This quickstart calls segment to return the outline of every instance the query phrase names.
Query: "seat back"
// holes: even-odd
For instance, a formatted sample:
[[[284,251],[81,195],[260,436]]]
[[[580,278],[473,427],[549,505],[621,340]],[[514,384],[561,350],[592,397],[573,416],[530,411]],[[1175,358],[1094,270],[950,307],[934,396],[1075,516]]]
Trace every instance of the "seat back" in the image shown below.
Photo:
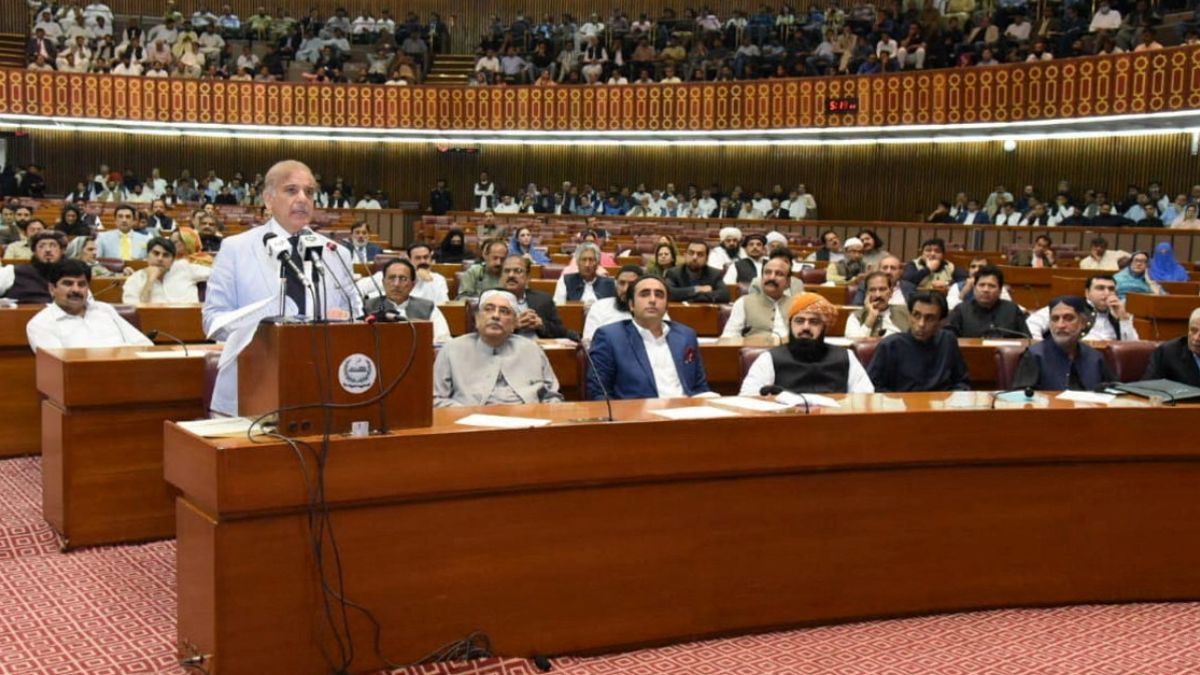
[[[119,315],[139,331],[141,331],[140,317],[138,315],[136,306],[128,304],[114,304],[113,307]]]
[[[865,369],[868,366],[873,356],[880,341],[879,339],[868,339],[864,340],[857,340],[852,343],[851,348],[858,360]]]
[[[478,298],[471,297],[465,299],[464,322],[464,334],[471,333],[476,331],[476,322],[475,318],[478,310]]]
[[[727,303],[728,304],[723,304],[718,307],[718,323],[717,330],[719,336],[722,333],[727,322],[731,315],[732,305]]]
[[[766,347],[743,347],[739,352],[739,382],[744,380],[751,366],[758,357],[763,353],[770,350]]]
[[[211,408],[211,401],[215,390],[215,386],[220,364],[221,351],[206,351],[204,357],[205,361],[204,366],[204,377],[203,404],[206,411]]]
[[[997,348],[995,353],[996,375],[997,387],[1001,390],[1007,390],[1012,388],[1015,374],[1019,362],[1027,347],[1023,346],[1004,346]]]
[[[819,268],[807,268],[801,271],[801,279],[806,286],[818,286],[826,282],[826,269],[823,267]]]
[[[1108,348],[1102,351],[1104,357],[1117,380],[1124,382],[1134,382],[1142,379],[1153,351],[1157,347],[1157,343],[1152,341],[1115,341],[1108,344]]]
[[[576,349],[576,364],[578,376],[578,394],[579,400],[584,401],[589,400],[588,391],[588,383],[590,375],[590,362],[585,352],[586,348],[580,343]]]

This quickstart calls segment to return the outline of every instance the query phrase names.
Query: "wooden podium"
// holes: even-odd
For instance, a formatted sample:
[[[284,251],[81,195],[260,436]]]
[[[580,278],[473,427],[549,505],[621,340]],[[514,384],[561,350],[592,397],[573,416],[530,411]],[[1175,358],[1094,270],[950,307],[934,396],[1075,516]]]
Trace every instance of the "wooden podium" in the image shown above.
[[[175,534],[173,491],[163,478],[163,421],[204,418],[205,349],[192,347],[190,357],[181,358],[178,346],[40,349],[37,355],[37,388],[46,398],[41,404],[43,499],[44,518],[59,533],[62,549],[169,538]]]
[[[329,433],[348,433],[354,421],[368,421],[372,430],[429,427],[432,423],[432,323],[425,321],[393,323],[262,324],[251,342],[238,357],[239,414],[253,418],[278,410],[278,431],[287,436],[323,434],[324,417],[329,414]],[[403,374],[402,379],[380,402],[363,404],[379,397]]]
[[[16,308],[0,309],[0,380],[3,384],[5,393],[0,398],[0,415],[5,421],[5,432],[0,435],[0,458],[12,456],[36,454],[40,451],[40,430],[39,401],[36,386],[34,354],[30,349],[25,329],[27,322],[42,309],[43,305],[23,305]]]

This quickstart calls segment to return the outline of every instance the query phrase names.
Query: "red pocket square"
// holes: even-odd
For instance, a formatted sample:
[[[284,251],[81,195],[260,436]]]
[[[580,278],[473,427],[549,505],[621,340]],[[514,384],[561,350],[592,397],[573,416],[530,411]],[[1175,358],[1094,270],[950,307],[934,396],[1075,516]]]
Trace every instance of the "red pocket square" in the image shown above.
[[[688,347],[685,352],[684,357],[684,364],[691,364],[695,362],[696,358],[696,350],[692,347]]]

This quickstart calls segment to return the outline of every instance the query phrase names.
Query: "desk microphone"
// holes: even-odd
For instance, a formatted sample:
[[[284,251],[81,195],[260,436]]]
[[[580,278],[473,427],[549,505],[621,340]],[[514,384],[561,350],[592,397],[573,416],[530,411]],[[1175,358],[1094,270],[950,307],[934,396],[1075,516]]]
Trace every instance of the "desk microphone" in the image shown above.
[[[602,421],[615,422],[612,407],[611,398],[599,376],[596,367],[589,350],[580,344],[577,348],[582,349],[589,365],[589,378],[594,378],[602,393],[607,409],[607,419]]]
[[[286,241],[279,238],[274,232],[268,232],[263,236],[262,241],[271,256],[288,266],[297,276],[306,287],[311,291],[312,287],[311,280],[307,279],[300,268],[296,266],[291,257],[290,247]]]
[[[984,332],[985,334],[992,333],[996,333],[1027,340],[1031,339],[1031,337],[1023,333],[991,324]]]
[[[786,391],[785,389],[777,385],[767,385],[760,388],[759,395],[764,396],[772,395],[776,396]],[[806,396],[800,392],[790,392],[800,397],[804,404],[804,410],[806,415],[810,414],[810,405]]]
[[[190,357],[186,343],[179,338],[167,332],[159,330],[149,330],[144,333],[147,337],[153,341],[160,335],[168,338],[182,347],[185,357]]]
[[[990,408],[995,410],[996,404],[1000,397],[1006,394],[1019,392],[1024,394],[1025,402],[1032,402],[1036,401],[1035,390],[1033,386],[1027,386],[1022,388],[1016,388],[992,393],[991,398],[991,403]]]

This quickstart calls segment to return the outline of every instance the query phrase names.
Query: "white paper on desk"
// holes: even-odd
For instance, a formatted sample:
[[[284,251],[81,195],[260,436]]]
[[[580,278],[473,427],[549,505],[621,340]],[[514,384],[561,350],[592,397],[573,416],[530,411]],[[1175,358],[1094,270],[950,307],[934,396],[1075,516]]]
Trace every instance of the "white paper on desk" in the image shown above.
[[[454,421],[456,424],[468,426],[511,429],[539,427],[552,423],[550,419],[535,418],[481,414],[472,414]]]
[[[144,351],[136,352],[135,355],[140,358],[155,359],[185,358],[194,357],[203,357],[204,351],[188,352],[180,350],[164,350],[162,351]]]
[[[714,345],[718,344],[720,337],[698,337],[697,341],[699,345]]]
[[[839,402],[831,398],[816,394],[804,394],[803,396],[786,391],[776,395],[776,402],[790,406],[806,406],[805,399],[809,407],[819,407],[840,408],[841,406]]]
[[[1023,342],[1025,341],[1017,340],[983,339],[981,342],[981,346],[996,347],[1023,346],[1027,343]]]
[[[719,404],[741,409],[760,412],[777,412],[791,409],[791,406],[784,405],[773,401],[763,399],[732,396],[715,399],[708,402],[710,404]]]
[[[260,321],[268,315],[271,308],[278,298],[270,297],[230,313],[215,321],[208,334],[211,340],[221,329],[227,328],[229,332],[226,338],[223,351],[219,362],[219,369],[223,369],[229,364],[235,362],[239,354],[249,343],[255,335]]]
[[[253,422],[252,418],[244,417],[216,417],[216,418],[177,422],[178,426],[191,433],[204,437],[214,437],[247,434]]]
[[[1056,399],[1086,403],[1107,404],[1113,401],[1116,397],[1112,394],[1108,394],[1082,391],[1064,391],[1057,396]]]
[[[832,336],[834,337],[825,337],[824,342],[829,345],[844,347],[848,347],[852,346],[854,342],[852,339],[844,337]]]
[[[673,420],[689,420],[713,418],[738,417],[737,413],[724,409],[711,406],[695,406],[691,407],[670,408],[650,411],[653,414]]]

